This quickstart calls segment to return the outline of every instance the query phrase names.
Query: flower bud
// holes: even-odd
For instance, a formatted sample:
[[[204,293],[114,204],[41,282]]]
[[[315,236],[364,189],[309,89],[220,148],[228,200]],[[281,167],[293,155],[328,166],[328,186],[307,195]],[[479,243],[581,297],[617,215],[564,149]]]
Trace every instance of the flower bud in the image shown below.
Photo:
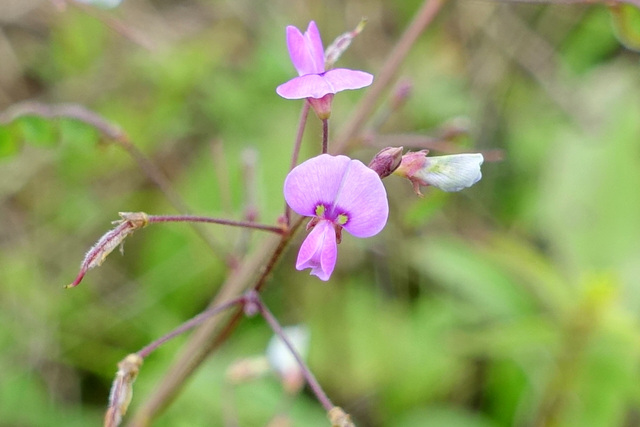
[[[118,370],[110,391],[109,406],[105,416],[104,423],[105,427],[116,427],[120,425],[122,418],[126,413],[133,394],[133,384],[138,374],[143,361],[142,357],[135,353],[129,355],[118,364]]]
[[[378,173],[381,179],[390,175],[400,166],[402,158],[403,147],[386,147],[376,154],[376,155],[369,164],[368,167]]]
[[[352,41],[364,28],[367,22],[367,18],[363,18],[355,29],[352,31],[344,33],[337,37],[333,42],[325,51],[325,69],[330,69],[350,45]]]
[[[422,196],[419,186],[433,186],[447,192],[459,191],[471,186],[480,180],[482,176],[480,167],[484,159],[482,154],[476,153],[449,155],[445,156],[427,157],[428,149],[423,151],[408,153],[403,156],[401,163],[394,173],[407,178],[412,182],[417,195]]]

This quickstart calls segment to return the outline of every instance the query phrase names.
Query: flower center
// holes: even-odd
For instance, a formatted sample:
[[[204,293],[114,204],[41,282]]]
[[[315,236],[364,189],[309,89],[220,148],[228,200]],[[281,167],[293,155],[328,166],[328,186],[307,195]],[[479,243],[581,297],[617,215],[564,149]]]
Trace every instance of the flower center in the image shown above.
[[[332,210],[328,210],[325,203],[318,203],[316,206],[314,211],[317,218],[328,220],[335,224],[340,226],[344,226],[349,220],[349,214],[343,210],[338,206],[334,206]]]

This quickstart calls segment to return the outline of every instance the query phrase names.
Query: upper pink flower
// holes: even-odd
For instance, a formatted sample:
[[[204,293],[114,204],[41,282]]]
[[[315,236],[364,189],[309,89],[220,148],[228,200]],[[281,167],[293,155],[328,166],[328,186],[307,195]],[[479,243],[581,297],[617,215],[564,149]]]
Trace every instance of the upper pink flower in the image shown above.
[[[374,76],[366,72],[340,68],[325,71],[325,62],[323,44],[317,27],[314,21],[310,21],[307,30],[303,35],[295,26],[288,26],[286,30],[287,38],[287,44],[291,60],[299,75],[299,76],[277,87],[276,92],[285,99],[321,98],[329,94],[333,94],[345,90],[358,89],[371,85]]]
[[[334,156],[323,154],[300,164],[289,173],[284,184],[284,195],[289,206],[300,215],[313,217],[307,228],[313,228],[301,246],[295,267],[299,270],[311,268],[311,274],[317,276],[324,281],[329,279],[334,269],[337,258],[337,245],[340,241],[342,227],[356,237],[370,237],[380,232],[386,224],[388,213],[388,203],[385,189],[378,174],[357,160],[353,160],[345,156]]]

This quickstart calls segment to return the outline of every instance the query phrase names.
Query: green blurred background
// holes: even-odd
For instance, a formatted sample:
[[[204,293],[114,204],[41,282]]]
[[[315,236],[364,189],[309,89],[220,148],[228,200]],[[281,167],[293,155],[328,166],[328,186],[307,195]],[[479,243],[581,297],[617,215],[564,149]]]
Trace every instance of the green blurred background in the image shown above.
[[[279,265],[263,296],[283,324],[306,323],[311,330],[310,366],[331,398],[354,416],[358,426],[420,427],[425,426],[640,426],[639,356],[640,264],[640,66],[638,54],[621,44],[609,9],[602,5],[548,5],[459,0],[449,2],[411,51],[398,77],[413,83],[412,97],[382,125],[371,145],[350,153],[366,163],[377,150],[375,143],[392,143],[398,135],[436,136],[454,124],[465,123],[470,133],[447,143],[457,151],[502,150],[502,160],[483,164],[483,179],[472,188],[452,195],[429,189],[422,200],[414,196],[409,183],[393,176],[385,180],[391,203],[391,221],[381,234],[365,241],[345,235],[333,279],[327,284],[293,268],[301,234]],[[311,18],[317,21],[326,44],[367,16],[369,24],[337,65],[377,73],[421,3],[413,0],[285,1],[128,0],[112,11],[39,0],[0,1],[0,113],[19,101],[81,104],[120,126],[143,153],[157,164],[194,213],[242,220],[253,191],[260,221],[273,224],[283,209],[282,189],[301,105],[278,97],[274,87],[295,75],[286,50],[284,29],[289,23],[304,29]],[[88,248],[107,230],[119,211],[177,212],[124,150],[75,120],[23,117],[0,127],[0,426],[100,426],[117,362],[205,308],[227,274],[223,263],[186,224],[153,225],[127,240],[125,256],[114,253],[76,289],[64,291]],[[227,343],[196,372],[181,395],[154,424],[160,426],[264,426],[283,413],[291,426],[327,426],[326,415],[309,392],[287,397],[274,375],[236,386],[226,383],[225,371],[236,360],[263,352],[272,333],[259,318],[245,320]],[[135,385],[131,413],[152,392],[189,337],[179,337],[148,357]],[[207,234],[236,254],[253,248],[263,236],[210,226]],[[335,135],[365,92],[356,90],[336,96],[330,128]],[[321,127],[311,115],[302,155],[317,154]],[[247,179],[246,162],[256,157],[255,180]]]

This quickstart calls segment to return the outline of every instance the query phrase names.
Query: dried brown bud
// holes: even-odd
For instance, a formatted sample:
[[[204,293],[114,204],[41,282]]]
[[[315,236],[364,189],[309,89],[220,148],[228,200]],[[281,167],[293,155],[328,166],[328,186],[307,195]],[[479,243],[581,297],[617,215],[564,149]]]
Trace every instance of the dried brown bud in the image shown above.
[[[267,358],[264,356],[258,356],[254,357],[241,359],[235,362],[228,367],[225,374],[227,381],[232,384],[238,384],[254,380],[269,372],[270,367]]]
[[[391,97],[390,103],[393,110],[397,110],[403,106],[409,98],[413,90],[413,84],[410,80],[406,79],[398,83]]]
[[[328,413],[328,417],[333,427],[355,427],[355,424],[351,420],[349,414],[345,413],[343,409],[339,407],[333,407]]]
[[[402,158],[403,147],[387,147],[378,152],[369,164],[368,167],[375,171],[379,175],[381,179],[386,177],[393,173],[397,169],[401,162]]]
[[[132,398],[133,388],[133,384],[139,372],[139,369],[143,362],[142,357],[135,353],[129,355],[118,364],[118,370],[110,391],[109,404],[106,414],[105,413],[104,427],[116,427],[120,425],[123,416],[125,415]]]
[[[80,272],[72,283],[64,287],[69,288],[77,286],[82,280],[88,270],[101,265],[109,254],[117,247],[123,244],[125,238],[131,234],[136,230],[145,227],[148,223],[148,217],[146,213],[142,212],[119,212],[121,220],[114,221],[113,224],[119,224],[115,228],[104,234],[92,248],[87,253],[81,265]]]
[[[328,69],[332,68],[335,63],[350,45],[352,41],[364,28],[367,22],[367,18],[363,18],[355,29],[352,31],[344,33],[337,37],[333,42],[325,51],[325,68]]]

